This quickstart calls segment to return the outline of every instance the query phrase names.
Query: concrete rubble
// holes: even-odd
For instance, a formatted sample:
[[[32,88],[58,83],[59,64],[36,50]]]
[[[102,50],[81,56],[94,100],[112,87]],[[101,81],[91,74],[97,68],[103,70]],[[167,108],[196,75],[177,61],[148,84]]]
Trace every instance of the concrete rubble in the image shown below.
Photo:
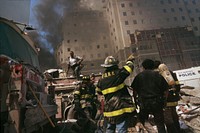
[[[187,130],[194,133],[200,133],[200,88],[195,88],[195,89],[191,87],[183,87],[181,90],[181,99],[177,107],[177,112],[180,117],[180,124],[182,129]]]

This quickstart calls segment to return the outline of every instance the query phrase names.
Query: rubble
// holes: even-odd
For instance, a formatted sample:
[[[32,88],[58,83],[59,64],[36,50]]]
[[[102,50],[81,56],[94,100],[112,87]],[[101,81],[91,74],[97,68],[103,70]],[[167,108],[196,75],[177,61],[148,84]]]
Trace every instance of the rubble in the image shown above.
[[[200,88],[197,88],[185,87],[181,89],[181,99],[177,107],[177,112],[180,118],[180,124],[182,129],[186,130],[190,129],[190,131],[196,133],[200,133]]]

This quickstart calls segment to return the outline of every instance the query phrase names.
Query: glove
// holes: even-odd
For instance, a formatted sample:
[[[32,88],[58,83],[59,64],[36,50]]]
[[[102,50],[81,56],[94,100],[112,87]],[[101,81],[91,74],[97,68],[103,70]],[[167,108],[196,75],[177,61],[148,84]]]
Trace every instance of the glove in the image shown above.
[[[138,122],[137,123],[135,126],[137,132],[139,132],[148,133],[148,132],[142,123]]]
[[[134,56],[131,54],[127,59],[127,61],[131,61],[134,62],[135,60],[135,56]]]

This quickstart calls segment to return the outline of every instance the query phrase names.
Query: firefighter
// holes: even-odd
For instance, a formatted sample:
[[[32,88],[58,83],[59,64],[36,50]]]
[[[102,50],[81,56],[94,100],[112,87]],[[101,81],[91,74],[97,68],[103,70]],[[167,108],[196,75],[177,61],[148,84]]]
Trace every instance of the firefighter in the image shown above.
[[[126,78],[130,75],[134,68],[134,56],[130,56],[127,61],[125,66],[123,68],[119,68],[118,65],[119,61],[112,56],[109,56],[105,59],[104,64],[100,65],[105,68],[105,70],[97,84],[97,92],[104,95],[105,100],[104,107],[104,111],[103,113],[105,118],[107,122],[106,132],[109,133],[115,133],[115,131],[119,132],[120,133],[127,133],[128,124],[128,120],[129,116],[136,114],[136,109],[135,105],[132,100],[132,98],[129,93],[127,87],[124,82]]]
[[[167,129],[167,132],[170,133],[180,133],[180,128],[179,119],[178,115],[176,111],[176,107],[178,104],[179,99],[180,101],[180,94],[179,96],[180,90],[180,85],[176,76],[176,74],[171,71],[170,72],[172,76],[175,81],[175,84],[174,85],[170,85],[169,91],[168,94],[166,106],[164,112],[164,118]],[[155,70],[159,72],[159,69],[158,68],[161,63],[161,62],[157,60],[155,61],[154,62]]]
[[[152,114],[154,116],[154,120],[158,130],[158,133],[166,133],[166,132],[164,124],[164,116],[163,112],[164,104],[167,94],[168,86],[168,84],[162,76],[158,73],[154,71],[153,70],[154,65],[154,61],[150,59],[145,59],[142,63],[142,67],[145,69],[137,75],[134,79],[131,85],[131,86],[138,96],[138,102],[140,109],[139,115],[140,121],[144,124],[146,119],[147,121],[148,119],[149,114]]]
[[[89,119],[89,122],[91,130],[87,132],[94,132],[95,128],[96,130],[96,122],[94,121],[94,117],[95,117],[97,109],[96,110],[97,98],[96,93],[95,89],[96,89],[95,85],[91,82],[90,77],[89,75],[86,75],[82,77],[82,81],[76,89],[74,93],[74,97],[75,111],[77,111],[77,112],[79,116],[87,118],[88,121]],[[86,121],[85,121],[86,123],[88,122]],[[93,131],[91,131],[92,129]]]
[[[76,79],[80,80],[80,72],[83,67],[82,60],[83,62],[83,58],[79,56],[76,56],[73,51],[70,51],[70,57],[68,57],[68,66],[66,74],[67,76],[70,69],[74,70],[73,71],[73,75],[77,78]]]

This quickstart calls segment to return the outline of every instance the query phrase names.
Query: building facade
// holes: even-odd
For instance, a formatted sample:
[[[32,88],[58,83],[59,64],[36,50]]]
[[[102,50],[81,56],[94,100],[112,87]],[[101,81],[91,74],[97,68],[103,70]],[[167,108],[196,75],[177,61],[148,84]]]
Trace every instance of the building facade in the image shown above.
[[[102,0],[102,10],[94,11],[95,10],[88,11],[76,9],[66,15],[69,15],[70,21],[66,21],[67,25],[65,28],[65,35],[63,43],[58,47],[56,55],[59,63],[63,68],[66,68],[66,61],[70,50],[73,50],[76,54],[84,57],[86,64],[84,70],[86,72],[102,72],[100,65],[104,60],[107,55],[113,55],[118,58],[120,62],[120,66],[124,65],[126,58],[131,54],[135,54],[143,58],[137,58],[140,61],[145,58],[159,59],[167,63],[173,71],[175,70],[199,65],[199,58],[198,52],[200,45],[199,41],[200,31],[200,8],[200,0],[124,0]],[[139,33],[142,35],[148,33],[154,34],[155,38],[153,39],[141,40],[136,43],[133,42],[133,36],[137,38],[136,34]],[[147,46],[139,46],[144,50],[135,51],[138,45],[146,43]],[[180,37],[178,29],[180,30],[180,34],[184,34],[184,37]],[[158,31],[160,35],[157,35]],[[175,31],[176,35],[173,35]],[[162,38],[156,38],[160,36]],[[162,42],[164,40],[167,42]],[[170,48],[166,51],[164,50]]]
[[[64,35],[64,39],[62,43],[57,48],[55,52],[56,52],[56,56],[59,66],[65,70],[67,69],[67,62],[69,55],[69,51],[74,51],[75,55],[77,55],[83,57],[84,61],[83,60],[84,67],[82,71],[82,74],[100,73],[104,70],[103,69],[100,65],[104,62],[104,60],[107,56],[112,54],[111,49],[109,31],[107,20],[105,12],[105,4],[103,0],[98,6],[102,7],[97,10],[83,8],[79,6],[75,5],[74,4],[73,10],[64,14],[67,19],[64,26],[63,27]]]
[[[200,44],[200,38],[194,35],[194,33],[190,28],[186,27],[179,27],[175,28],[156,29],[152,30],[142,30],[130,35],[132,44],[132,53],[135,53],[136,59],[136,69],[138,73],[140,70],[140,65],[144,59],[148,58],[156,60],[159,60],[164,63],[167,64],[170,70],[177,70],[185,68],[189,68],[195,66],[199,66],[200,64],[200,47],[199,42]]]
[[[200,35],[200,15],[199,17],[200,11],[200,1],[196,0],[155,0],[151,1],[145,0],[109,0],[106,8],[108,17],[111,39],[111,44],[115,48],[113,49],[115,54],[120,60],[123,65],[124,61],[130,53],[136,54],[132,50],[131,51],[132,47],[136,47],[134,43],[131,43],[130,36],[131,34],[135,34],[138,31],[144,31],[144,33],[149,32],[151,29],[153,33],[154,30],[171,29],[178,27],[184,27],[189,28],[194,36],[198,38],[192,41],[196,43],[195,44],[194,48],[198,47],[199,50],[199,43],[197,40]],[[152,53],[154,53],[163,58],[164,61],[171,62],[171,55],[168,60],[168,56],[164,57],[169,51],[165,54],[157,50],[157,44],[151,49],[147,49],[142,51],[147,54],[145,56],[150,58]],[[179,39],[179,44],[175,43],[171,40],[167,40],[169,42],[161,45],[167,45],[163,47],[178,47],[177,45],[181,46],[180,49],[175,49],[181,52],[181,48],[184,44],[185,37]],[[169,64],[173,70],[192,66],[193,65],[199,65],[199,61],[193,61],[197,63],[192,63],[192,65],[184,65],[179,63],[179,67],[174,65],[177,62],[172,62],[174,64]],[[181,62],[183,61],[182,57],[176,57]],[[147,43],[153,43],[150,38]],[[199,56],[194,58],[199,60]],[[171,37],[174,35],[166,35]],[[192,58],[191,58],[187,57],[188,60]],[[149,54],[149,50],[153,50],[150,52]]]

